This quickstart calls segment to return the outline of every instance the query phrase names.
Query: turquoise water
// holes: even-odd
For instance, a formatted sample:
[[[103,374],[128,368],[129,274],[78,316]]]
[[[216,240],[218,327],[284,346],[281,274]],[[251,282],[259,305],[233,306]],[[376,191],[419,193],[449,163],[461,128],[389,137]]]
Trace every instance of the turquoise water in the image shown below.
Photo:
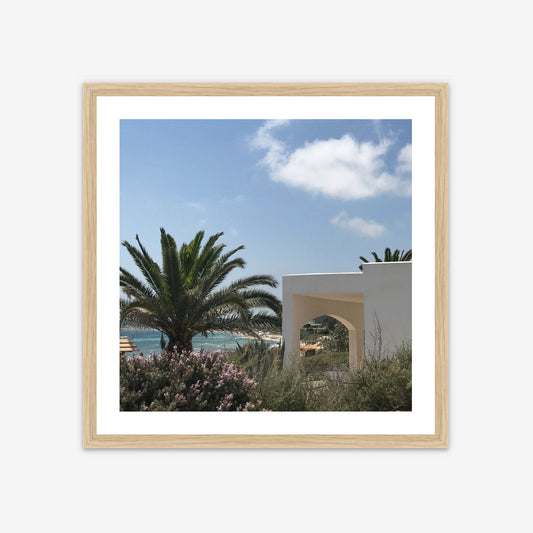
[[[216,332],[218,333],[210,333],[207,338],[201,335],[196,335],[193,339],[193,347],[194,351],[198,351],[203,348],[207,350],[231,350],[235,348],[238,342],[241,346],[251,340],[245,338],[226,333]],[[157,355],[161,353],[160,339],[161,335],[159,332],[151,330],[129,329],[120,329],[120,337],[127,337],[134,342],[140,351],[131,352],[131,355],[140,355],[141,351],[146,356],[151,352]],[[274,345],[277,341],[265,341]],[[165,335],[165,341],[169,340]]]

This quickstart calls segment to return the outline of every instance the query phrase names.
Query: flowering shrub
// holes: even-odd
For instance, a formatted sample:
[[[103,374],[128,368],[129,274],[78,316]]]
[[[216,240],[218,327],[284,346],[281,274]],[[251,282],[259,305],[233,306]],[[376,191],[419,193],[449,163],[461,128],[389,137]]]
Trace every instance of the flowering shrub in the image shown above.
[[[258,384],[245,373],[229,362],[227,354],[219,352],[200,351],[199,353],[189,352],[178,352],[175,347],[173,351],[166,351],[160,356],[151,355],[147,358],[139,356],[128,358],[122,354],[120,361],[120,411],[251,411],[260,409],[255,389]]]

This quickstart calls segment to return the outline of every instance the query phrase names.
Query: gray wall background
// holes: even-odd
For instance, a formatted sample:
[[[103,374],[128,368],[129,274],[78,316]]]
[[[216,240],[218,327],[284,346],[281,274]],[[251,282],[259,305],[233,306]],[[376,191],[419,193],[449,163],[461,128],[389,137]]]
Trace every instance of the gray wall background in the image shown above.
[[[530,340],[525,338],[531,327],[531,125],[532,121],[530,56],[532,40],[525,2],[511,0],[502,5],[458,2],[296,2],[132,2],[95,0],[89,3],[33,0],[3,5],[0,36],[2,48],[1,123],[2,154],[0,158],[3,303],[2,412],[2,477],[4,510],[0,522],[5,531],[175,531],[195,528],[199,531],[272,531],[280,528],[311,532],[359,530],[416,532],[522,530],[530,517],[521,480],[531,477],[530,381],[533,369]],[[82,230],[82,83],[90,81],[391,81],[450,82],[450,450],[248,451],[83,450],[81,446]],[[514,266],[503,287],[498,283],[511,260]]]

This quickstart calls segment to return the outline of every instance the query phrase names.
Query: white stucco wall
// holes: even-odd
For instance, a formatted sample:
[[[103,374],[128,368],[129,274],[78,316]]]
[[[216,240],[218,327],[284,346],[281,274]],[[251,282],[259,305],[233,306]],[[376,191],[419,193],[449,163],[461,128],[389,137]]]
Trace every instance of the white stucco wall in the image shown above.
[[[363,265],[363,271],[354,273],[316,274],[288,275],[283,277],[283,316],[282,331],[285,344],[285,365],[291,362],[293,356],[299,354],[299,331],[304,324],[320,315],[330,315],[342,322],[349,329],[350,345],[350,366],[356,366],[360,364],[365,353],[386,353],[402,343],[411,340],[412,314],[411,310],[412,300],[411,261],[410,262],[368,263]]]

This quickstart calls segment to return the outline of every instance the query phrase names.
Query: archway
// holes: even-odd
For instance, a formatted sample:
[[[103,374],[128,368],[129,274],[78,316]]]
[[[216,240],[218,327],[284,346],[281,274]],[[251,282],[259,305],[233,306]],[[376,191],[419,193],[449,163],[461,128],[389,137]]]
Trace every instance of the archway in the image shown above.
[[[356,368],[362,365],[364,354],[364,307],[362,294],[344,294],[302,295],[294,294],[292,301],[292,334],[290,350],[294,358],[300,354],[300,328],[316,317],[324,315],[330,316],[344,325],[348,331],[348,359],[350,368]]]
[[[349,366],[349,333],[350,329],[354,329],[352,324],[344,320],[341,321],[330,315],[322,315],[313,319],[305,324],[300,329],[300,354],[306,367],[317,370],[347,370]]]

